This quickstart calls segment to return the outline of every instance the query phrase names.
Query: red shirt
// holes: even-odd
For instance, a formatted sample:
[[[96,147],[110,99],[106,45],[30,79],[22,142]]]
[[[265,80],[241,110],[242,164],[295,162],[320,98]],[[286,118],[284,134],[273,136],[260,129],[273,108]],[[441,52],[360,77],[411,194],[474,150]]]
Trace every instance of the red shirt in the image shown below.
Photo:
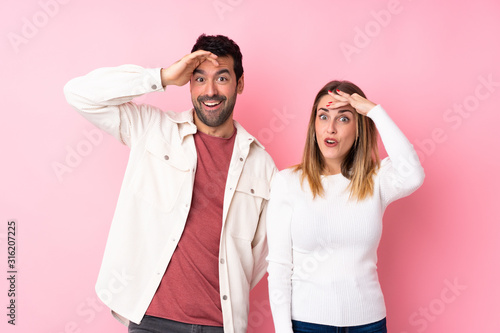
[[[197,167],[194,183],[192,200],[190,210],[182,236],[153,299],[145,314],[191,324],[215,326],[223,327],[223,322],[219,289],[219,274],[218,269],[220,237],[221,233],[224,195],[225,186],[236,135],[236,129],[232,136],[227,139],[211,136],[198,131],[194,136],[197,153]]]

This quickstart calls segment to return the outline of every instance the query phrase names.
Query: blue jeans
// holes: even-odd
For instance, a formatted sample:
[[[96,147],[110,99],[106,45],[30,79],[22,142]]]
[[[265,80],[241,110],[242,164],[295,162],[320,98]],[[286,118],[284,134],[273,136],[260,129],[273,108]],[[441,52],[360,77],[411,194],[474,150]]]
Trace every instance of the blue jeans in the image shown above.
[[[129,333],[199,333],[223,333],[223,327],[212,326],[196,325],[183,323],[162,318],[155,317],[146,315],[141,322],[140,325],[130,322],[128,329]]]
[[[340,327],[317,324],[298,321],[292,320],[292,324],[294,333],[387,333],[386,322],[386,318],[373,323],[357,326],[344,327]]]

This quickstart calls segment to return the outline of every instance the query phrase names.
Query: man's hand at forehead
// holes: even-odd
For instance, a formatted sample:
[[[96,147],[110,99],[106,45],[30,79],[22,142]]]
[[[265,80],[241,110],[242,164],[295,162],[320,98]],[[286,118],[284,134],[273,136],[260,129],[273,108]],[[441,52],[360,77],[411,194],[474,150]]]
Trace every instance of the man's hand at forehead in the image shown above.
[[[173,64],[170,67],[161,69],[161,74],[162,84],[165,88],[168,85],[173,85],[182,86],[189,82],[194,70],[201,64],[205,61],[210,61],[213,65],[218,66],[217,56],[209,51],[199,50],[192,53],[185,55],[184,57]]]

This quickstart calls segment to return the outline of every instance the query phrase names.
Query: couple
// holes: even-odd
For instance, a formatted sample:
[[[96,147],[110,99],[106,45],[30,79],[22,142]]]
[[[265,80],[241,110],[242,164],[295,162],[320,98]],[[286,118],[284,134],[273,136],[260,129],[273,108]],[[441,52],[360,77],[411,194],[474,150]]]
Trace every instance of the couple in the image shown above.
[[[261,144],[232,118],[236,95],[242,93],[244,86],[242,56],[238,45],[226,37],[201,35],[190,53],[168,68],[150,69],[129,65],[112,68],[102,68],[68,82],[64,89],[67,100],[86,118],[131,148],[130,155],[96,286],[97,295],[132,332],[246,332],[250,291],[264,275],[269,262],[269,291],[276,332],[337,332],[338,326],[353,332],[385,332],[385,307],[376,272],[376,251],[381,234],[383,211],[390,202],[410,194],[421,185],[424,175],[412,146],[382,108],[366,99],[362,91],[350,82],[331,81],[318,92],[313,105],[302,162],[296,167],[279,172]],[[131,99],[150,92],[163,91],[170,85],[182,86],[189,82],[193,109],[182,113],[164,112],[152,106],[134,104]],[[380,163],[377,151],[377,128],[390,157]],[[127,274],[129,282],[120,289],[114,287],[119,274]]]

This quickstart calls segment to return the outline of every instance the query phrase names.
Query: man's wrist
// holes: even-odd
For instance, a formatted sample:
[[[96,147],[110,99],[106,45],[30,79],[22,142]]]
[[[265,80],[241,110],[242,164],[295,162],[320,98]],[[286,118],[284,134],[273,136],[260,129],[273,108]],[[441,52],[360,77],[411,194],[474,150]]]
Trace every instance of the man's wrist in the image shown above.
[[[161,68],[160,72],[161,82],[163,87],[165,88],[168,84],[168,82],[165,76],[165,70],[166,70],[165,68]]]

